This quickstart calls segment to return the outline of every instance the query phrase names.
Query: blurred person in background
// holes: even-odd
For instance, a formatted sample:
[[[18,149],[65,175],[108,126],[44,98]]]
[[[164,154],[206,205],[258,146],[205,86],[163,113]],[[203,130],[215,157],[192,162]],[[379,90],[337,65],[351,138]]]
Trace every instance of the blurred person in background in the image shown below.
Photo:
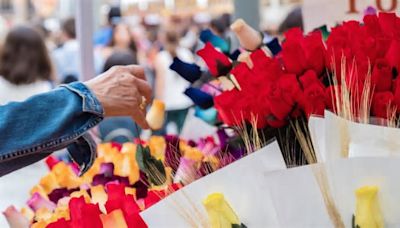
[[[23,101],[32,96],[50,91],[52,88],[52,66],[44,40],[40,32],[32,27],[24,26],[19,26],[12,29],[6,37],[4,45],[0,52],[0,105],[4,105],[10,102],[16,102]],[[0,179],[0,184],[1,188],[0,195],[3,196],[8,195],[7,200],[11,200],[14,202],[20,202],[24,195],[19,189],[28,189],[38,182],[43,175],[48,172],[45,163],[42,161],[25,168],[11,175],[5,179]],[[13,126],[13,129],[6,128],[7,132],[2,131],[2,136],[8,136],[18,126]],[[37,128],[37,125],[26,125],[21,121],[17,121],[23,128]],[[24,181],[19,181],[18,185],[12,184],[14,180],[21,180],[22,176]],[[7,141],[2,141],[2,147],[7,149]],[[24,137],[19,139],[15,138],[18,143],[27,139]],[[3,121],[10,115],[3,113],[2,117]],[[31,115],[36,115],[35,110],[31,110]],[[17,116],[13,115],[14,119]]]
[[[18,26],[11,30],[6,37],[4,45],[0,52],[0,106],[12,101],[22,101],[34,95],[41,93],[50,91],[52,89],[53,71],[49,55],[43,38],[38,31],[31,27],[27,26]]]
[[[130,29],[126,24],[120,23],[116,25],[115,25],[112,30],[112,36],[110,41],[107,46],[104,47],[100,49],[100,53],[101,53],[103,59],[106,60],[116,51],[128,51],[132,53],[135,57],[136,58],[137,53],[137,49],[135,41]]]
[[[192,105],[192,101],[183,93],[190,85],[189,83],[169,68],[173,61],[173,57],[177,57],[186,62],[193,62],[193,54],[187,49],[180,46],[180,36],[176,31],[170,30],[171,31],[166,31],[161,34],[161,40],[163,44],[163,50],[158,53],[155,60],[155,69],[156,73],[155,84],[155,97],[163,101],[166,106],[166,118],[164,127],[161,131],[154,133],[156,134],[175,133],[180,134],[190,106]],[[169,128],[170,124],[175,124],[176,129],[174,133],[166,129]]]
[[[105,46],[109,44],[112,38],[113,28],[113,26],[119,23],[120,23],[122,16],[121,10],[119,6],[111,6],[107,16],[107,24],[102,28],[94,34],[94,41],[96,46]]]
[[[135,138],[139,137],[140,133],[140,129],[132,119],[131,117],[113,117],[111,118],[106,118],[100,123],[99,128],[100,137],[103,142],[115,142],[120,143],[131,142]],[[137,59],[136,55],[132,52],[127,50],[116,50],[106,61],[103,71],[105,72],[115,66],[121,66],[135,64],[137,63]]]
[[[62,84],[80,80],[79,69],[79,58],[77,58],[79,55],[79,45],[76,39],[75,20],[72,18],[70,18],[65,20],[62,24],[61,29],[61,36],[60,38],[62,43],[60,47],[54,50],[53,54],[53,58],[56,71],[58,79]]]
[[[80,65],[79,54],[80,50],[79,43],[76,36],[76,27],[74,18],[69,18],[62,22],[60,38],[61,43],[59,47],[54,50],[52,55],[53,59],[58,82],[62,84],[70,83],[76,81],[82,81],[83,79],[79,72]],[[94,61],[96,75],[102,72],[103,62],[101,56],[95,50],[94,57]]]

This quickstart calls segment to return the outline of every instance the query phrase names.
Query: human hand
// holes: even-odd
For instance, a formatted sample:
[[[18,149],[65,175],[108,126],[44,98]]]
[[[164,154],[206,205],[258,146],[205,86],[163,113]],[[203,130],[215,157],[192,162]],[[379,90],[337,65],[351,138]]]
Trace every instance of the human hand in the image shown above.
[[[146,114],[146,107],[151,101],[152,91],[150,86],[146,81],[143,68],[135,65],[131,65],[127,66],[116,66],[97,77],[84,83],[94,94],[103,106],[106,117],[121,116],[131,116],[140,127],[144,129],[150,128],[145,118]],[[143,106],[143,99],[145,103]]]

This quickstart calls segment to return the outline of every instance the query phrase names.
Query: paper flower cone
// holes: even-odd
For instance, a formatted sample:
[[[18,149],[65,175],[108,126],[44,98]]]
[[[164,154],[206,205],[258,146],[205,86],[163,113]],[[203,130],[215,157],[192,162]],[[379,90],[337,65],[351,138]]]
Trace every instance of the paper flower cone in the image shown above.
[[[355,216],[355,226],[362,228],[383,228],[384,226],[383,217],[380,208],[378,198],[378,190],[379,190],[377,186],[366,186],[357,190],[355,194],[356,194],[357,200]]]
[[[253,51],[257,49],[261,46],[263,41],[261,33],[257,31],[251,27],[242,19],[237,19],[231,26],[232,31],[236,34],[242,47],[250,51]]]
[[[240,222],[238,217],[225,199],[223,194],[219,193],[214,193],[210,195],[202,202],[204,206],[207,211],[210,222],[212,228],[230,228],[234,225],[240,225]]]
[[[206,93],[201,90],[197,88],[189,87],[189,88],[185,90],[184,94],[188,96],[195,104],[204,109],[206,109],[211,108],[214,104],[213,97],[207,93]]]
[[[7,208],[3,213],[6,218],[10,228],[25,228],[29,227],[30,223],[29,221],[21,212],[17,211],[15,207],[11,206]]]
[[[165,105],[162,101],[155,99],[148,113],[147,114],[146,119],[150,127],[154,130],[158,130],[162,128],[164,123],[165,113]]]

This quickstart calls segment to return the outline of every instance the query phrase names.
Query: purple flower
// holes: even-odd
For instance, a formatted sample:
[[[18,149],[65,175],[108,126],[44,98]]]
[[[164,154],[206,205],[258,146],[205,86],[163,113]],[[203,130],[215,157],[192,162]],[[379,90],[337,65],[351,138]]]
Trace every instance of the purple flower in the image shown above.
[[[50,211],[52,211],[56,208],[56,204],[44,198],[38,193],[37,192],[32,195],[32,197],[28,200],[27,204],[32,210],[36,212],[38,209],[42,208],[46,208]]]

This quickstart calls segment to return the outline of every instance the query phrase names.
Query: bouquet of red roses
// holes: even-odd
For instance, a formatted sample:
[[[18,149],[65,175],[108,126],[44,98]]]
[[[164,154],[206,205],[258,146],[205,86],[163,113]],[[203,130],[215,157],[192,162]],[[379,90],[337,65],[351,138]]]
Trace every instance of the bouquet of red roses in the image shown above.
[[[265,44],[260,33],[254,30],[241,20],[234,23],[231,28],[237,35],[244,50],[236,60],[225,50],[221,49],[221,38],[214,36],[201,37],[205,44],[204,48],[197,53],[206,64],[213,78],[208,84],[217,85],[218,92],[211,93],[201,88],[199,94],[187,93],[198,105],[198,94],[208,98],[207,108],[212,107],[216,109],[220,120],[225,124],[231,126],[240,126],[244,123],[251,124],[265,133],[267,141],[270,137],[278,137],[281,147],[288,141],[296,139],[290,129],[290,121],[301,119],[306,121],[312,115],[323,115],[326,108],[345,118],[352,120],[368,119],[372,117],[395,120],[400,111],[400,90],[398,77],[400,64],[400,18],[392,13],[365,15],[363,22],[349,21],[332,28],[330,33],[324,27],[305,35],[297,28],[290,30],[284,34],[285,40],[281,43],[276,39]],[[172,69],[178,69],[178,73],[184,75],[191,72],[172,65]],[[281,141],[278,135],[285,135]],[[194,68],[194,64],[185,65]]]

